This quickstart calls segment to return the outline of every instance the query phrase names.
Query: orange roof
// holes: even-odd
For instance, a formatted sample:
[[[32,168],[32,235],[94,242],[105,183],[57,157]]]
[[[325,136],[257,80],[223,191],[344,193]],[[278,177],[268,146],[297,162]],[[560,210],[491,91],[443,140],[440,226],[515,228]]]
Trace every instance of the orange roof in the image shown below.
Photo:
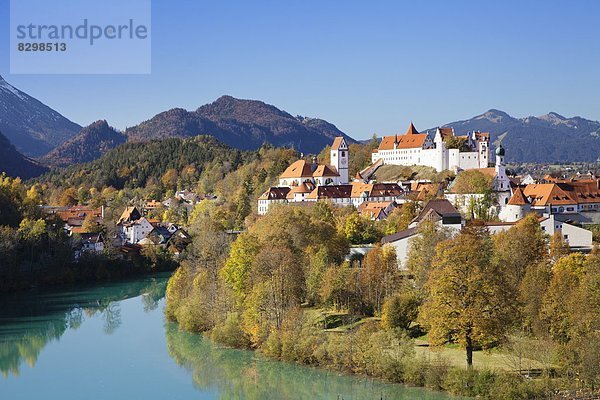
[[[517,187],[507,204],[510,205],[520,205],[518,206],[525,205],[530,204],[530,203],[524,195],[522,190],[520,189],[522,188]]]
[[[373,186],[373,184],[364,183],[360,182],[352,182],[352,186],[351,195],[352,198],[356,198],[361,197],[362,194],[366,192],[367,193],[367,197],[369,196],[372,190]]]
[[[596,179],[587,179],[585,180],[556,180],[555,185],[578,203],[600,203],[600,180]]]
[[[340,175],[337,172],[333,167],[326,165],[320,164],[322,165],[318,165],[318,166],[312,175],[314,177],[338,176]]]
[[[489,132],[481,132],[477,131],[479,132],[475,132],[475,136],[478,141],[485,140],[483,141],[488,140],[489,142]]]
[[[65,210],[57,211],[56,213],[63,222],[66,222],[70,219],[84,219],[88,215],[99,218],[99,220],[102,216],[102,208],[94,209],[89,207],[81,206],[73,206]]]
[[[336,171],[334,167],[328,165],[322,164],[317,165],[313,172],[314,165],[304,160],[298,160],[293,163],[280,175],[280,179],[301,178],[321,177],[334,176],[339,176],[338,172]]]
[[[552,183],[545,184],[531,184],[526,186],[524,190],[524,195],[531,199],[531,204],[535,206],[560,205],[574,205],[578,203],[575,197],[574,199],[573,193],[570,193],[562,189],[558,184]],[[600,203],[600,198],[598,200]]]
[[[400,149],[417,148],[422,148],[427,138],[428,134],[404,134],[406,135],[394,136],[385,136],[383,137],[378,149],[379,151],[384,150],[394,150],[394,143],[396,143],[396,148]]]
[[[315,185],[311,182],[304,182],[299,185],[293,188],[287,193],[286,198],[291,199],[294,197],[294,194],[299,193],[310,193],[315,189]]]
[[[390,201],[365,201],[359,205],[357,209],[359,214],[368,216],[369,218],[378,219],[386,217],[385,212],[386,208],[393,207],[394,202]]]
[[[336,150],[340,149],[343,143],[344,144],[343,148],[347,148],[343,137],[339,136],[335,138],[331,147],[331,149]]]
[[[310,164],[304,160],[298,160],[291,164],[280,176],[280,178],[295,178],[308,177],[312,177],[312,170]]]
[[[388,197],[392,196],[394,197],[401,196],[404,192],[400,186],[396,183],[376,183],[372,185],[371,196],[369,197]]]

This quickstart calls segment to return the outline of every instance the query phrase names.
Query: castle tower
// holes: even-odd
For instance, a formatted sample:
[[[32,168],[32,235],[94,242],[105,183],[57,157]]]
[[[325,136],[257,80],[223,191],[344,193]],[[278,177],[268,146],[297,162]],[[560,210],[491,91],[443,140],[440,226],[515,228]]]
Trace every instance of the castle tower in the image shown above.
[[[347,184],[349,181],[348,169],[349,163],[349,154],[348,147],[346,143],[344,138],[340,136],[335,138],[333,143],[331,147],[330,156],[330,162],[333,167],[338,171],[340,177],[339,180],[339,184]]]
[[[475,142],[478,153],[479,163],[479,168],[487,168],[489,164],[490,159],[489,154],[489,132],[473,132],[473,138]]]

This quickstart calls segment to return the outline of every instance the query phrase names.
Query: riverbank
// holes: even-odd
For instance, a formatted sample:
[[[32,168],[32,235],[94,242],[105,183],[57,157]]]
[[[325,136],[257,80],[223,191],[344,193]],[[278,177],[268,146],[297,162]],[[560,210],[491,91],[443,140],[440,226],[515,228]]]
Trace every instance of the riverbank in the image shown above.
[[[99,285],[75,285],[64,288],[12,294],[10,303],[3,298],[0,316],[0,394],[9,399],[30,399],[43,397],[49,393],[64,400],[79,400],[84,393],[89,400],[122,399],[140,397],[148,400],[170,398],[185,399],[198,397],[208,400],[240,398],[251,400],[275,399],[298,400],[364,399],[371,400],[451,400],[447,394],[399,385],[388,384],[375,380],[272,360],[249,351],[224,348],[199,335],[183,331],[174,323],[165,323],[163,312],[166,276],[153,274],[143,278]]]
[[[33,288],[53,288],[77,284],[117,281],[159,272],[173,272],[179,264],[170,258],[162,258],[151,260],[143,256],[132,259],[126,259],[114,256],[87,254],[77,261],[72,260],[48,267],[41,267],[37,265],[32,265],[28,268],[24,267],[15,270],[7,271],[0,275],[0,293],[8,293],[26,290]]]
[[[354,323],[352,328],[341,327],[334,332],[316,327],[303,311],[299,310],[294,321],[289,321],[279,332],[272,332],[264,343],[254,350],[269,359],[294,363],[340,373],[372,378],[385,382],[423,388],[468,397],[479,397],[491,399],[519,399],[552,398],[561,382],[549,379],[527,379],[518,374],[498,369],[469,369],[453,366],[451,362],[440,354],[433,356],[416,350],[417,344],[402,331],[387,331],[381,328],[379,321],[370,320],[363,323]],[[239,339],[237,335],[240,330],[235,317],[231,317],[224,327],[203,333],[207,337],[224,346],[248,349],[248,342]]]

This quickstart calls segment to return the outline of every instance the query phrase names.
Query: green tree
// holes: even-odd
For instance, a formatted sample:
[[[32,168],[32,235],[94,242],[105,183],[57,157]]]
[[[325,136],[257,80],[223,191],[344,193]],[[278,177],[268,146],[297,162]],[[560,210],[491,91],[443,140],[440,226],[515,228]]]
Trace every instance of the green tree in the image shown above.
[[[382,326],[389,331],[397,328],[408,330],[410,326],[418,318],[418,311],[420,304],[420,300],[417,294],[414,290],[407,289],[399,293],[397,293],[387,297],[383,305],[383,309],[381,319]]]

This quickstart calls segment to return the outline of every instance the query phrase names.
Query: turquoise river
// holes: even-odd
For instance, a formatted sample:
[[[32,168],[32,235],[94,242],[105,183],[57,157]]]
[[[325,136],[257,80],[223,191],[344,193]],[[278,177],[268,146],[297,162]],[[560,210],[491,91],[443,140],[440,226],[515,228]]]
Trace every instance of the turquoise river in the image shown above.
[[[186,399],[313,399],[333,400],[368,399],[424,399],[433,400],[450,399],[448,395],[421,389],[383,383],[360,377],[350,376],[266,359],[253,352],[220,348],[201,336],[180,331],[176,325],[165,321],[163,313],[167,275],[159,275],[132,281],[39,292],[29,291],[0,298],[0,400],[39,399],[82,400],[152,399],[163,400]]]

